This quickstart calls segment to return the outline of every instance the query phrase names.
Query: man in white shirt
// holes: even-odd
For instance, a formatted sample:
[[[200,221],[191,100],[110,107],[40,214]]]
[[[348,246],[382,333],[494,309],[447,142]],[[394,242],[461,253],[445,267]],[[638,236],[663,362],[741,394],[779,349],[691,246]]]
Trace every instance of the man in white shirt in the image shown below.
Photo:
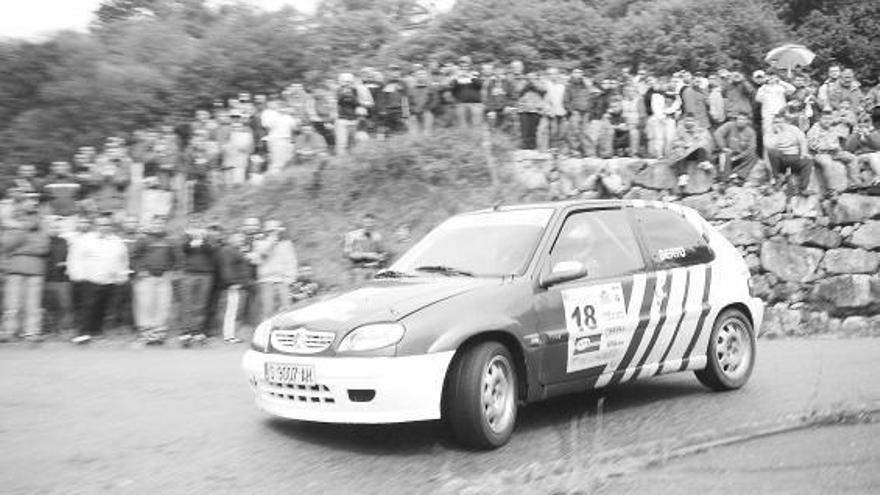
[[[787,82],[780,79],[778,75],[772,73],[767,76],[767,82],[758,89],[755,96],[755,101],[761,103],[761,110],[763,134],[768,134],[774,118],[778,113],[786,107],[787,100],[787,96],[793,93],[796,88]]]
[[[279,173],[292,159],[294,155],[293,134],[297,126],[297,121],[291,114],[290,110],[278,102],[269,102],[270,108],[274,112],[264,113],[262,125],[269,131],[266,136],[269,154],[269,164],[267,172],[271,174]]]
[[[72,237],[67,262],[68,275],[72,282],[78,282],[77,287],[81,293],[79,298],[82,314],[78,336],[73,339],[74,343],[84,343],[89,341],[91,337],[102,332],[103,321],[116,286],[127,281],[130,273],[128,250],[123,240],[112,233],[112,219],[106,215],[96,219],[94,223],[94,231]]]

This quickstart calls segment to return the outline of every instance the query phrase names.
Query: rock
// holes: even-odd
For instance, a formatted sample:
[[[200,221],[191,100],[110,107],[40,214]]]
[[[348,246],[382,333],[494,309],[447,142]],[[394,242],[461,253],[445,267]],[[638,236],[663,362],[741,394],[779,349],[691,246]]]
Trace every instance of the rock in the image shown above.
[[[733,220],[723,225],[718,231],[732,243],[737,246],[751,245],[760,243],[764,236],[762,223],[748,220]]]
[[[778,282],[778,278],[772,274],[751,275],[751,291],[753,295],[767,302],[774,301],[773,296],[773,287]]]
[[[530,161],[548,161],[552,159],[552,153],[534,150],[517,149],[512,152],[511,158],[515,163]]]
[[[855,337],[861,337],[868,336],[877,331],[873,329],[872,322],[870,318],[863,316],[849,316],[842,321],[839,332],[846,336]]]
[[[809,196],[795,196],[790,199],[791,212],[795,217],[810,218],[818,218],[823,216],[823,214],[820,197],[816,195],[811,195]]]
[[[880,218],[880,197],[868,196],[848,193],[840,195],[830,209],[830,220],[833,224],[838,225],[856,223]]]
[[[859,273],[875,273],[880,265],[880,253],[875,253],[860,249],[838,248],[840,249],[832,249],[827,251],[822,263],[823,268],[829,273],[836,274]]]
[[[699,169],[696,164],[692,164],[688,170],[689,181],[685,189],[685,194],[694,195],[706,193],[710,191],[715,183],[715,171],[709,172]]]
[[[824,253],[819,249],[804,247],[777,240],[763,242],[761,250],[761,262],[764,269],[777,275],[783,280],[795,282],[806,282],[812,280]]]
[[[699,195],[694,195],[683,198],[680,203],[697,211],[703,218],[711,219],[715,217],[719,209],[718,202],[712,194],[701,194]]]
[[[632,181],[634,185],[640,186],[648,189],[661,190],[671,189],[677,186],[678,180],[669,163],[664,161],[659,161],[647,164],[644,169],[634,174]]]
[[[820,180],[818,176],[821,173],[825,178],[828,189],[837,192],[843,192],[849,185],[849,181],[846,166],[841,162],[829,160],[823,163],[816,161],[810,184],[808,188],[808,192],[819,192],[819,187]]]
[[[761,196],[754,205],[752,210],[755,216],[762,219],[767,219],[772,217],[775,215],[785,212],[787,204],[787,196],[781,191],[767,196]]]
[[[748,253],[744,258],[750,272],[753,273],[758,272],[761,268],[761,264],[759,256],[752,253]]]
[[[659,200],[661,197],[661,193],[655,190],[647,189],[640,187],[632,187],[627,193],[623,195],[623,199],[634,200]]]
[[[779,303],[765,308],[764,319],[762,326],[760,330],[759,337],[770,338],[775,338],[788,335],[801,335],[803,331],[802,324],[804,314],[802,311],[789,308],[785,303]]]
[[[838,247],[842,244],[842,236],[836,232],[824,227],[811,227],[791,235],[790,240],[795,243],[806,246],[822,248],[826,249]]]
[[[839,275],[818,281],[814,287],[811,295],[812,299],[829,307],[829,311],[833,314],[839,314],[851,312],[851,310],[867,308],[877,304],[880,299],[880,278],[864,274],[848,274],[846,275]]]
[[[850,244],[868,250],[875,250],[880,249],[880,221],[876,220],[872,220],[867,222],[857,229],[852,235],[849,241]]]
[[[792,236],[806,230],[812,226],[811,220],[804,218],[792,218],[783,220],[779,223],[780,233],[788,236]]]
[[[719,199],[721,207],[714,217],[720,220],[728,220],[749,218],[752,213],[752,206],[756,203],[759,198],[759,194],[754,188],[740,187],[729,187],[724,196]]]
[[[823,311],[812,311],[804,313],[802,320],[803,333],[807,335],[828,334],[835,334],[839,331],[841,321],[835,318],[831,318],[827,312]]]

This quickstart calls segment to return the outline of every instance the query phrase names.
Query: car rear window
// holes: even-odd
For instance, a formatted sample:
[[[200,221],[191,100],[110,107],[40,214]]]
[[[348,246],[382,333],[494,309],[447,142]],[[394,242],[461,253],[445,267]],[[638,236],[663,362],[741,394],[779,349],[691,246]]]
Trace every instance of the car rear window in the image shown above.
[[[680,214],[671,210],[659,208],[636,208],[635,216],[642,232],[650,258],[658,268],[665,269],[711,262],[714,258],[714,254],[701,234]]]

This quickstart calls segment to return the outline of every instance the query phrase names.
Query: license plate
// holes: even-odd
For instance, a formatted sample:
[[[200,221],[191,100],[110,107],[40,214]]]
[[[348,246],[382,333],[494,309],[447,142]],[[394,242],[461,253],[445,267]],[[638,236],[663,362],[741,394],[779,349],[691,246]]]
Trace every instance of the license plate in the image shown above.
[[[266,380],[270,382],[294,385],[314,385],[316,382],[315,378],[314,367],[310,365],[287,364],[277,363],[265,363],[265,374]]]

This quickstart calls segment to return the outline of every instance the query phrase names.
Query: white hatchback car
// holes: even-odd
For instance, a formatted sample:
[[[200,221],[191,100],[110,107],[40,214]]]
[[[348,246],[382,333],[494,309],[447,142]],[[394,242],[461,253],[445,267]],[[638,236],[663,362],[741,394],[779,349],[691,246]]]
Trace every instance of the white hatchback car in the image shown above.
[[[446,419],[459,441],[474,448],[495,448],[507,442],[513,432],[519,404],[667,373],[692,370],[700,381],[714,390],[738,389],[749,379],[755,360],[755,336],[763,318],[763,301],[750,295],[748,268],[736,248],[693,210],[678,205],[643,201],[581,201],[503,207],[459,215],[442,223],[373,280],[350,291],[329,296],[275,316],[259,325],[242,365],[260,408],[279,417],[321,422],[380,423]]]

